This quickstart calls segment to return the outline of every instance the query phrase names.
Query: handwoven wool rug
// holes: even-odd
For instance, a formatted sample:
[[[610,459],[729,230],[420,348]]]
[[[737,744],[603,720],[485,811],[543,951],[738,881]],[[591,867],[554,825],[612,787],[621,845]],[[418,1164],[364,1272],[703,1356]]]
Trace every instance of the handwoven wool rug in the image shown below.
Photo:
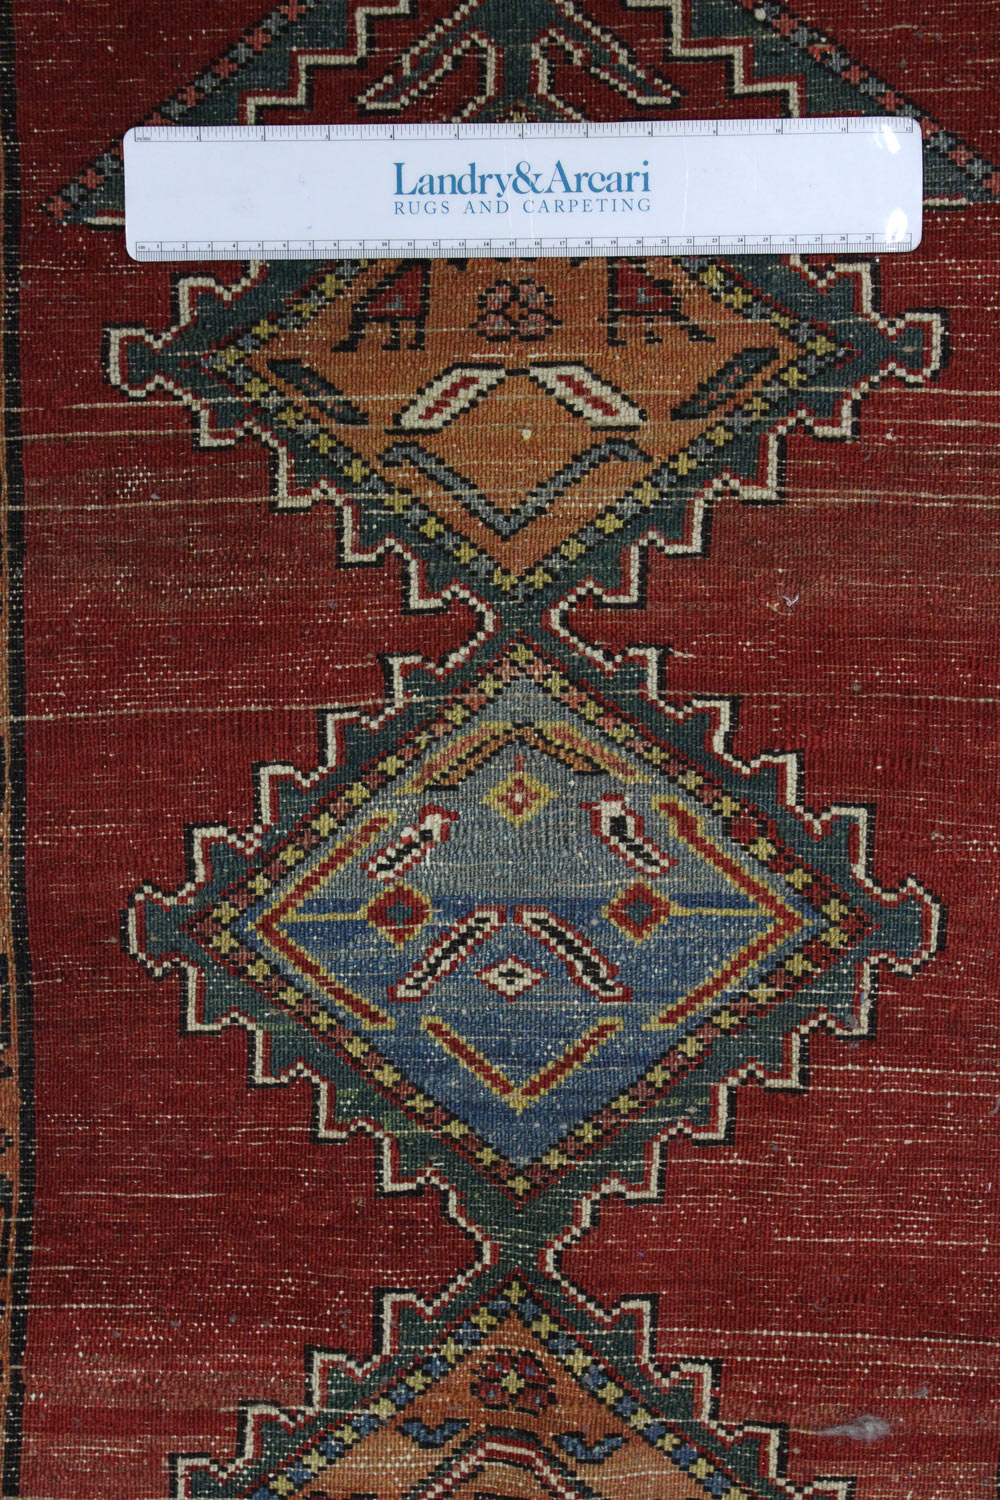
[[[998,4],[806,0],[361,0],[7,3],[4,72],[4,875],[0,951],[3,1495],[52,1500],[962,1500],[997,1495],[997,728]],[[707,258],[136,265],[124,253],[121,134],[134,123],[635,119],[833,114],[916,117],[925,137],[926,232],[916,254],[845,262]]]

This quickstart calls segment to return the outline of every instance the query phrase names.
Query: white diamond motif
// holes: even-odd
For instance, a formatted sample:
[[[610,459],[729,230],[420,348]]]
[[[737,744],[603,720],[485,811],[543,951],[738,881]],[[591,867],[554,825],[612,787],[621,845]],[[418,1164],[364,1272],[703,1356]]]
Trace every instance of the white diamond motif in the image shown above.
[[[545,972],[537,969],[515,955],[511,955],[488,967],[478,971],[477,976],[484,985],[509,1000],[516,999],[542,981],[546,976]]]

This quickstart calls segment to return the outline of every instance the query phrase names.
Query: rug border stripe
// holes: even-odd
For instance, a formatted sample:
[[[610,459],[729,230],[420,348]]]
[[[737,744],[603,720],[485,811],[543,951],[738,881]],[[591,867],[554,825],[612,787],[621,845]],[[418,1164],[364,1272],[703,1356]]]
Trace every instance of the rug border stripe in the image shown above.
[[[9,845],[0,855],[0,878],[6,890],[12,935],[9,976],[12,999],[11,1021],[16,1029],[16,1054],[12,1064],[19,1093],[18,1176],[13,1202],[14,1232],[9,1250],[11,1282],[6,1357],[9,1382],[2,1436],[2,1491],[5,1496],[19,1495],[24,1397],[23,1369],[29,1304],[35,1141],[31,983],[25,884],[26,834],[25,691],[23,592],[24,532],[20,373],[19,366],[21,191],[15,67],[14,0],[0,0],[0,133],[2,137],[2,292],[3,296],[2,373],[4,409],[2,526],[9,589],[6,638],[0,642],[8,691],[7,716],[6,794],[9,799]]]

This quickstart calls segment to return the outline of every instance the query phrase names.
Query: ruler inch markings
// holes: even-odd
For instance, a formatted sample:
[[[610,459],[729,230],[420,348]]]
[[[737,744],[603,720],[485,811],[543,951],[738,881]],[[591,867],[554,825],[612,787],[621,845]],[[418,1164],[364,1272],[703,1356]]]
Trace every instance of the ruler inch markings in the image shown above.
[[[363,141],[387,134],[396,139],[499,139],[598,138],[603,135],[672,137],[690,134],[778,134],[873,133],[878,127],[890,125],[895,134],[908,135],[917,131],[917,122],[911,115],[813,116],[706,120],[589,122],[510,124],[498,121],[487,124],[328,124],[199,125],[137,126],[127,134],[138,143],[171,143],[210,140],[307,140],[319,137]]]

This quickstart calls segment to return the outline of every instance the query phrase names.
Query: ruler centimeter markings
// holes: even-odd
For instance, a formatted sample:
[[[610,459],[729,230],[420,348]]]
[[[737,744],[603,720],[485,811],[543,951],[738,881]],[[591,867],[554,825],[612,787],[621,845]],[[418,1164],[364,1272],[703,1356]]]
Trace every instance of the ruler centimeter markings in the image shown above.
[[[275,241],[136,241],[132,255],[137,261],[258,260],[314,260],[364,258],[493,258],[663,255],[673,257],[707,254],[748,255],[819,254],[877,254],[914,249],[908,237],[890,242],[870,235],[863,239],[832,235],[793,237],[742,237],[736,240],[721,240],[716,237],[622,241],[616,239],[579,241],[423,240],[297,242]]]
[[[387,139],[400,140],[549,139],[584,139],[610,137],[682,137],[706,135],[774,135],[867,134],[886,125],[903,135],[918,130],[918,121],[906,116],[806,116],[789,118],[748,118],[709,120],[674,120],[606,122],[401,124],[392,126],[375,124],[214,125],[196,126],[137,126],[127,134],[137,141],[165,144],[183,141],[220,140],[352,140]]]
[[[914,249],[921,239],[922,139],[918,123],[909,117],[847,116],[761,119],[502,124],[181,126],[139,127],[125,135],[126,237],[130,255],[144,261],[503,256],[892,253]]]

